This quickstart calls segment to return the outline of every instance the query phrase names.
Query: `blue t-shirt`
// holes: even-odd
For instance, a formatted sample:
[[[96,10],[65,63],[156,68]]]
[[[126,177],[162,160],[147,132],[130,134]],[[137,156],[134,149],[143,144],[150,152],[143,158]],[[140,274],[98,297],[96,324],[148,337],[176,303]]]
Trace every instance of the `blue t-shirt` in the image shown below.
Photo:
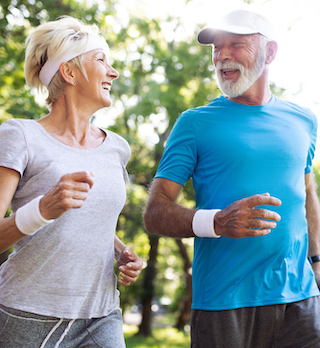
[[[282,219],[271,233],[265,236],[234,239],[223,237],[218,239],[208,238],[195,238],[194,247],[193,278],[193,309],[212,310],[222,310],[263,305],[296,302],[319,294],[311,267],[307,259],[308,238],[305,205],[305,173],[311,172],[317,133],[317,121],[315,115],[306,109],[273,96],[268,105],[252,106],[235,103],[221,96],[205,106],[188,110],[180,115],[170,135],[160,164],[156,176],[174,181],[182,185],[192,176],[195,191],[197,209],[223,209],[235,201],[255,194],[268,192],[282,201],[281,207],[268,206],[264,208],[278,212]]]

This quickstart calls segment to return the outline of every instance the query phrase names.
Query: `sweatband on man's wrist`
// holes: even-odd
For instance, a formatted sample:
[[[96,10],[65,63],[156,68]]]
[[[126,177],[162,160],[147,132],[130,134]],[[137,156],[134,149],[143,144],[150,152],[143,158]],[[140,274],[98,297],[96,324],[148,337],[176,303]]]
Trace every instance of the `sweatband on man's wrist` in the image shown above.
[[[216,213],[220,211],[220,209],[212,209],[208,210],[202,209],[198,209],[200,210],[197,210],[193,218],[192,224],[192,228],[194,233],[197,237],[218,238],[222,237],[221,236],[216,234],[214,228],[214,217]]]
[[[45,219],[40,213],[39,204],[41,199],[44,195],[40,195],[25,205],[21,207],[16,211],[15,218],[15,222],[17,227],[23,234],[28,235],[32,235],[36,233],[40,228],[54,221],[54,219],[50,220]]]

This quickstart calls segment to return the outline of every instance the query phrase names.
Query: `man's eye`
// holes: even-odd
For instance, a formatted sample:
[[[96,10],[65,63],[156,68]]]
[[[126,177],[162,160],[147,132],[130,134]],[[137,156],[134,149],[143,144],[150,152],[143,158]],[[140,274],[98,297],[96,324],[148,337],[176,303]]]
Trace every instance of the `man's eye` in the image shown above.
[[[98,58],[99,61],[104,62],[104,58]]]

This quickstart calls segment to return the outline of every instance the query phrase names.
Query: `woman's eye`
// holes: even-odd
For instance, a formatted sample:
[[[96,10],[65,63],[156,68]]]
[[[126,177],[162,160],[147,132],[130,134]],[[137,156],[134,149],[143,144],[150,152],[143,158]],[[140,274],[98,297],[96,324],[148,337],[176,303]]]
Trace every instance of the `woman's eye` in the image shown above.
[[[98,58],[99,61],[104,62],[104,58]]]

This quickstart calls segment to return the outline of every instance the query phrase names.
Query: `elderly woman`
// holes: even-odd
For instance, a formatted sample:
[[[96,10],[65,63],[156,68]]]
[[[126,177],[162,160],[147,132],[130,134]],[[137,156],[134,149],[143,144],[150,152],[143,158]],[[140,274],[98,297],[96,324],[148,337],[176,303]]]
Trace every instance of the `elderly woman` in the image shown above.
[[[25,72],[26,80],[30,87],[47,88],[49,92],[47,102],[51,109],[48,115],[37,121],[31,120],[13,119],[0,125],[0,214],[4,217],[10,202],[13,214],[0,220],[0,253],[13,245],[13,252],[0,269],[0,347],[28,348],[45,347],[105,347],[120,348],[125,347],[122,329],[122,319],[114,270],[114,258],[116,258],[120,273],[119,283],[126,286],[135,281],[142,267],[142,262],[131,249],[123,244],[115,235],[117,220],[126,200],[125,185],[128,179],[126,168],[130,155],[129,145],[123,138],[108,130],[101,130],[90,123],[91,117],[98,109],[111,106],[110,91],[113,82],[119,74],[108,62],[108,46],[95,26],[89,26],[71,17],[65,17],[55,21],[40,25],[29,37],[26,53]]]

